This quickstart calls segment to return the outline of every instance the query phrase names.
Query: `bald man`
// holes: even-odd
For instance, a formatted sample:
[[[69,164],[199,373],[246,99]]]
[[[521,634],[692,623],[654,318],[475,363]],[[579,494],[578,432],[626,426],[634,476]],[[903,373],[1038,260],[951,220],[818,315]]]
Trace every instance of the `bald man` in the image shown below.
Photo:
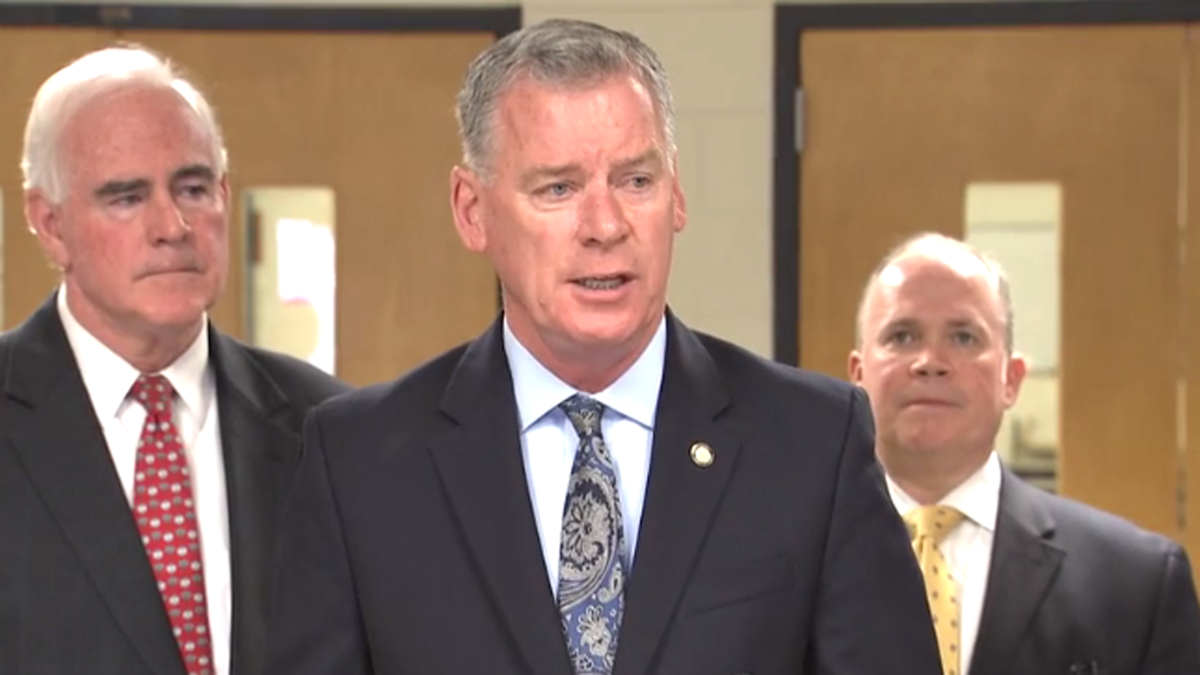
[[[870,278],[858,314],[858,344],[849,357],[849,377],[868,392],[877,427],[876,452],[885,470],[891,499],[908,524],[914,550],[923,569],[945,675],[1005,675],[1009,674],[1132,675],[1200,673],[1200,612],[1186,554],[1177,544],[1114,516],[1029,486],[1002,465],[993,447],[1004,412],[1015,402],[1027,370],[1024,359],[1013,351],[1013,314],[1008,281],[1000,266],[958,240],[928,233],[909,240],[888,255]]]

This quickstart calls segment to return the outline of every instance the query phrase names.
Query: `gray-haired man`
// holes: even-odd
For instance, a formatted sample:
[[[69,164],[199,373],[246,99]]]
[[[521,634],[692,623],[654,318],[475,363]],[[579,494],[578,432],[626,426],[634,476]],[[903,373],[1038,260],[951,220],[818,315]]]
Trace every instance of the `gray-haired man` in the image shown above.
[[[490,256],[504,289],[504,314],[486,334],[403,377],[318,411],[307,425],[305,462],[287,519],[279,619],[272,641],[272,672],[284,675],[419,673],[700,675],[712,674],[932,675],[938,672],[936,646],[915,562],[876,465],[868,406],[857,388],[773,364],[717,339],[690,331],[665,308],[672,242],[687,222],[674,149],[672,101],[663,68],[652,51],[633,36],[586,23],[554,21],[531,26],[495,44],[473,63],[458,103],[465,161],[451,173],[451,202],[458,232],[467,249]]]
[[[299,462],[301,422],[309,406],[348,388],[305,362],[238,343],[209,324],[207,311],[224,288],[228,257],[229,192],[221,133],[206,99],[161,58],[140,48],[110,48],[87,54],[52,75],[40,88],[29,114],[22,161],[27,219],[49,261],[61,271],[62,285],[25,323],[0,339],[0,674],[258,675],[262,669],[281,506]]]

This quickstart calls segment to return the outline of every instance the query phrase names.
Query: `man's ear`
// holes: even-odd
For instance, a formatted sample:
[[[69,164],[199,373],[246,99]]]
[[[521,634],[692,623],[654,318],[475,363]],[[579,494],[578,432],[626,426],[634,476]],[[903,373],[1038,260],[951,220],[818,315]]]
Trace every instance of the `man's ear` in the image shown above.
[[[221,177],[218,183],[218,190],[226,210],[227,211],[230,209],[231,189],[229,184],[228,173],[227,173]]]
[[[1019,395],[1020,389],[1027,374],[1029,365],[1027,359],[1021,354],[1014,352],[1009,358],[1005,370],[1005,376],[1003,398],[1006,409],[1014,405]]]
[[[49,199],[43,190],[34,188],[26,191],[24,209],[27,223],[31,232],[36,236],[46,256],[55,267],[64,271],[70,268],[69,252],[62,235],[62,221],[60,208]]]
[[[671,158],[671,175],[674,210],[672,214],[672,226],[675,233],[679,233],[683,231],[687,223],[687,213],[686,198],[682,186],[678,170],[678,160],[676,155]]]
[[[476,173],[460,164],[452,169],[450,179],[451,208],[457,233],[464,246],[472,252],[479,253],[487,250],[487,232],[483,222],[483,211],[481,201],[482,178]]]
[[[860,386],[862,385],[863,365],[862,354],[856,349],[851,351],[848,358],[847,369],[849,381],[854,384]]]

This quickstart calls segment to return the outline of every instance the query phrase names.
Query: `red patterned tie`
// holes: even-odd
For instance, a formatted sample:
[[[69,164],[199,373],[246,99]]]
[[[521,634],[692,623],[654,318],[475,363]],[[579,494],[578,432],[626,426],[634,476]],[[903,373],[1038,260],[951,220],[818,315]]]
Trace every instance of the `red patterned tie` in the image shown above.
[[[147,409],[147,417],[139,441],[136,464],[134,512],[188,675],[212,675],[214,671],[200,550],[200,541],[188,465],[172,414],[173,387],[162,375],[143,376],[136,381],[130,395]]]

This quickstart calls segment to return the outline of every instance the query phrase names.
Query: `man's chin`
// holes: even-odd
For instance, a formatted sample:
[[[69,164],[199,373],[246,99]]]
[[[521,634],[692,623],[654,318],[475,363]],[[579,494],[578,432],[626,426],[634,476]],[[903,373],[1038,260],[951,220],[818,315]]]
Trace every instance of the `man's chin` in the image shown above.
[[[201,299],[194,298],[172,302],[159,303],[152,307],[148,307],[143,314],[143,321],[152,326],[165,331],[178,331],[193,328],[202,322],[208,310],[212,303]]]
[[[586,351],[617,351],[630,348],[637,342],[639,335],[637,328],[623,323],[613,322],[588,322],[573,327],[568,334],[571,341],[579,348]]]
[[[955,452],[962,447],[962,441],[953,435],[939,432],[939,430],[921,429],[898,434],[899,445],[907,450],[912,455],[937,455]]]

